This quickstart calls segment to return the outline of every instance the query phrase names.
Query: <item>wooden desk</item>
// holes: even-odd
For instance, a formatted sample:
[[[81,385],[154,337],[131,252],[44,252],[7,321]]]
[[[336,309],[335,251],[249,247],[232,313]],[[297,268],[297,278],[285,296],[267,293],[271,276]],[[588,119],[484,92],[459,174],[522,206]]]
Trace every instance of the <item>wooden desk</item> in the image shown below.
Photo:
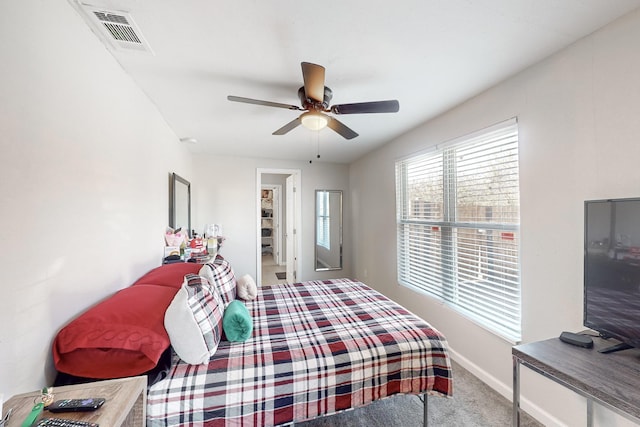
[[[100,409],[90,412],[80,412],[50,413],[44,410],[41,418],[59,418],[88,421],[98,424],[102,427],[144,427],[146,423],[146,391],[147,381],[146,376],[138,376],[129,378],[101,381],[84,384],[56,387],[52,388],[55,400],[88,397],[102,397],[106,399],[105,403]],[[14,396],[4,404],[4,411],[14,407],[13,413],[6,427],[20,427],[22,423],[30,412],[34,404],[34,399],[39,398],[41,391],[35,391]]]
[[[562,342],[557,338],[512,347],[513,367],[513,426],[520,426],[519,388],[520,382],[519,367],[523,365],[585,397],[587,401],[587,425],[591,427],[593,423],[593,402],[598,403],[635,422],[640,422],[640,349],[631,349],[609,354],[602,354],[597,351],[615,343],[594,337],[594,347],[590,349],[575,346]]]

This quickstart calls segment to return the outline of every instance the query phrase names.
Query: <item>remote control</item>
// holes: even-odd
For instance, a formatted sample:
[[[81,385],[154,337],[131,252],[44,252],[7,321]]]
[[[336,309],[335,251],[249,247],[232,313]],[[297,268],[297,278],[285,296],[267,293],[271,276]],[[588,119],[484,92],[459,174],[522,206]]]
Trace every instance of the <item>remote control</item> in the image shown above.
[[[101,407],[105,402],[105,398],[85,398],[83,399],[71,399],[57,400],[46,408],[51,412],[55,413],[60,412],[94,411]]]
[[[36,427],[99,427],[98,424],[85,421],[75,420],[62,419],[58,418],[47,418],[40,420]]]
[[[593,341],[591,337],[585,335],[568,332],[562,332],[559,338],[562,341],[566,343],[586,348],[590,348],[593,347]]]

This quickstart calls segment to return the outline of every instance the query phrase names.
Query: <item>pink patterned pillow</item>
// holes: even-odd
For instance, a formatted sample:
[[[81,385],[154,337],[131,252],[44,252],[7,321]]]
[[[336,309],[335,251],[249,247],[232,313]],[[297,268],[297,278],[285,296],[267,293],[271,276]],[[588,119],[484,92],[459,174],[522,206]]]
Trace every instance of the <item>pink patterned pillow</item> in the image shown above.
[[[201,364],[208,363],[210,357],[215,354],[222,337],[222,322],[224,311],[224,305],[216,291],[210,287],[204,278],[194,274],[186,274],[182,286],[165,312],[164,324],[174,350],[182,360],[190,364]]]
[[[207,279],[210,284],[217,292],[220,296],[226,308],[228,304],[236,299],[236,280],[233,270],[228,262],[222,256],[217,255],[213,262],[205,264],[199,271],[199,275]]]

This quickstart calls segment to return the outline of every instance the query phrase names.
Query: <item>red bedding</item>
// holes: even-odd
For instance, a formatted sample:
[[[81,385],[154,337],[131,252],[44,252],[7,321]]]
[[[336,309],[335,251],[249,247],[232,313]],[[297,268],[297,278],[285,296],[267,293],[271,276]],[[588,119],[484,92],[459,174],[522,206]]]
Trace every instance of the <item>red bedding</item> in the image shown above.
[[[260,288],[257,299],[246,303],[254,323],[253,337],[242,343],[222,342],[208,365],[188,365],[175,356],[168,377],[150,387],[148,394],[147,426],[269,426],[301,421],[368,404],[373,401],[398,393],[452,395],[451,367],[445,338],[428,324],[405,309],[362,283],[341,279]]]

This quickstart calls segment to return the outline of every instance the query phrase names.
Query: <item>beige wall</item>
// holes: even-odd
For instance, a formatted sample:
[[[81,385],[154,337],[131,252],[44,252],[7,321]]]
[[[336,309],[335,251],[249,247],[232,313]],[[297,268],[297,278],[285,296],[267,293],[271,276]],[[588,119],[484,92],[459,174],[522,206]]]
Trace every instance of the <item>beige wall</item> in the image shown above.
[[[584,199],[640,196],[640,143],[640,50],[636,47],[640,36],[640,12],[636,11],[598,32],[397,139],[352,165],[350,176],[352,204],[353,273],[423,317],[445,333],[458,360],[510,399],[512,374],[511,345],[436,301],[398,285],[396,277],[396,255],[394,162],[398,158],[515,116],[519,120],[521,194],[523,337],[525,342],[555,337],[563,330],[579,331],[582,324],[582,293],[583,203]],[[586,425],[584,399],[523,369],[524,406],[547,425]],[[599,407],[597,414],[598,425],[627,425],[609,412]]]

